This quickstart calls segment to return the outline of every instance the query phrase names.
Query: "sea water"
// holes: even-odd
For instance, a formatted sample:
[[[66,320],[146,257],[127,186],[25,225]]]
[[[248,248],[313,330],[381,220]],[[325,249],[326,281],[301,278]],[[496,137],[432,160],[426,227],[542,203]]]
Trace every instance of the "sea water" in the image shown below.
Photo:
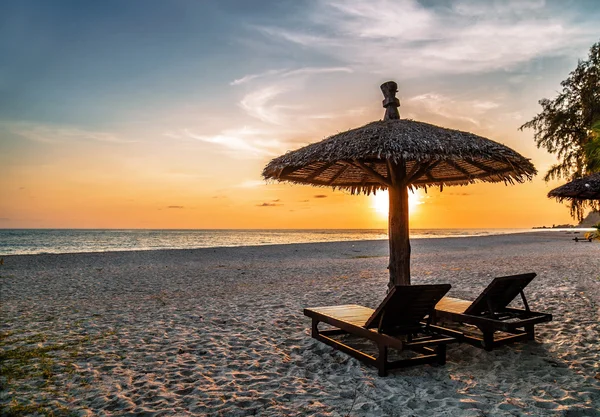
[[[272,230],[245,229],[241,230],[174,230],[170,229],[160,230],[138,229],[126,230],[104,229],[0,229],[0,255],[58,253],[98,252],[117,251],[202,248],[321,242],[364,240],[382,240],[388,238],[386,229],[364,229]],[[480,236],[531,231],[531,229],[415,229],[410,232],[412,238],[428,238]]]

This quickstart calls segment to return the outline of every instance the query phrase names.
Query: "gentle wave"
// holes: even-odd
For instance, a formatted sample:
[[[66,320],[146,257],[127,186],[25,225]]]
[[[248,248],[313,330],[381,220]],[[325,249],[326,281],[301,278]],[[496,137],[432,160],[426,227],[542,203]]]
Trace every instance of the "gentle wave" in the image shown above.
[[[125,230],[104,229],[100,230],[80,229],[0,229],[0,255],[27,254],[96,252],[169,249],[183,249],[301,243],[364,240],[378,240],[387,239],[387,231],[383,229],[334,230],[330,229],[308,230],[148,230],[141,229]],[[432,238],[475,236],[528,232],[532,229],[413,229],[410,238]]]

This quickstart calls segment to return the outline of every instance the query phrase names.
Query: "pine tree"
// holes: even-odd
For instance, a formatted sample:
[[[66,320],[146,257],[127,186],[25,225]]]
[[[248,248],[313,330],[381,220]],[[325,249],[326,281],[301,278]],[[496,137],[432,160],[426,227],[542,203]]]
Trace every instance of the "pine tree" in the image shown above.
[[[600,139],[598,135],[598,123],[600,123],[600,40],[590,48],[588,59],[584,61],[579,61],[576,69],[570,73],[567,79],[561,82],[562,90],[554,100],[543,99],[538,102],[542,107],[542,111],[531,120],[521,126],[520,130],[530,128],[535,131],[534,138],[538,148],[543,147],[551,153],[557,153],[558,163],[554,164],[545,175],[544,179],[548,181],[552,179],[563,178],[569,181],[600,171]],[[570,208],[572,216],[581,219],[587,207],[598,209],[600,203],[592,201],[573,201]]]

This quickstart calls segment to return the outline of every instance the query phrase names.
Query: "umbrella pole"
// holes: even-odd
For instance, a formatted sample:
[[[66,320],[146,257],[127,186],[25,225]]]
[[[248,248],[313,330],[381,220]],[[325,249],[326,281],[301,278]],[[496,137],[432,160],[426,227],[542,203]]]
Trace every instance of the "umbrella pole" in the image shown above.
[[[408,189],[401,181],[400,184],[388,188],[389,198],[389,251],[390,255],[389,262],[389,268],[390,280],[388,286],[390,289],[395,285],[410,285],[410,254],[411,250],[409,238],[409,228]]]

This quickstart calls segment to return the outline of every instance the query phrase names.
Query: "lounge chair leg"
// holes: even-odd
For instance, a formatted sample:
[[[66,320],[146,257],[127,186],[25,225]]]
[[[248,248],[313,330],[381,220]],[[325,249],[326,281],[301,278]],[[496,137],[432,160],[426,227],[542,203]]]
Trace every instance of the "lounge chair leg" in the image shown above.
[[[311,336],[316,339],[319,334],[318,326],[319,322],[317,319],[313,318],[312,323],[311,332]]]
[[[441,343],[437,347],[437,361],[439,365],[445,365],[446,361],[446,344]]]
[[[379,347],[379,355],[377,359],[377,365],[379,372],[379,376],[382,377],[387,376],[387,371],[386,367],[387,361],[387,354],[388,349],[386,345],[381,344],[377,347]]]
[[[483,339],[482,343],[483,347],[486,351],[492,351],[494,346],[494,330],[486,330],[484,331],[483,332]]]
[[[525,327],[525,332],[526,330],[528,336],[528,340],[535,340],[535,334],[534,325],[528,325],[526,326]]]

